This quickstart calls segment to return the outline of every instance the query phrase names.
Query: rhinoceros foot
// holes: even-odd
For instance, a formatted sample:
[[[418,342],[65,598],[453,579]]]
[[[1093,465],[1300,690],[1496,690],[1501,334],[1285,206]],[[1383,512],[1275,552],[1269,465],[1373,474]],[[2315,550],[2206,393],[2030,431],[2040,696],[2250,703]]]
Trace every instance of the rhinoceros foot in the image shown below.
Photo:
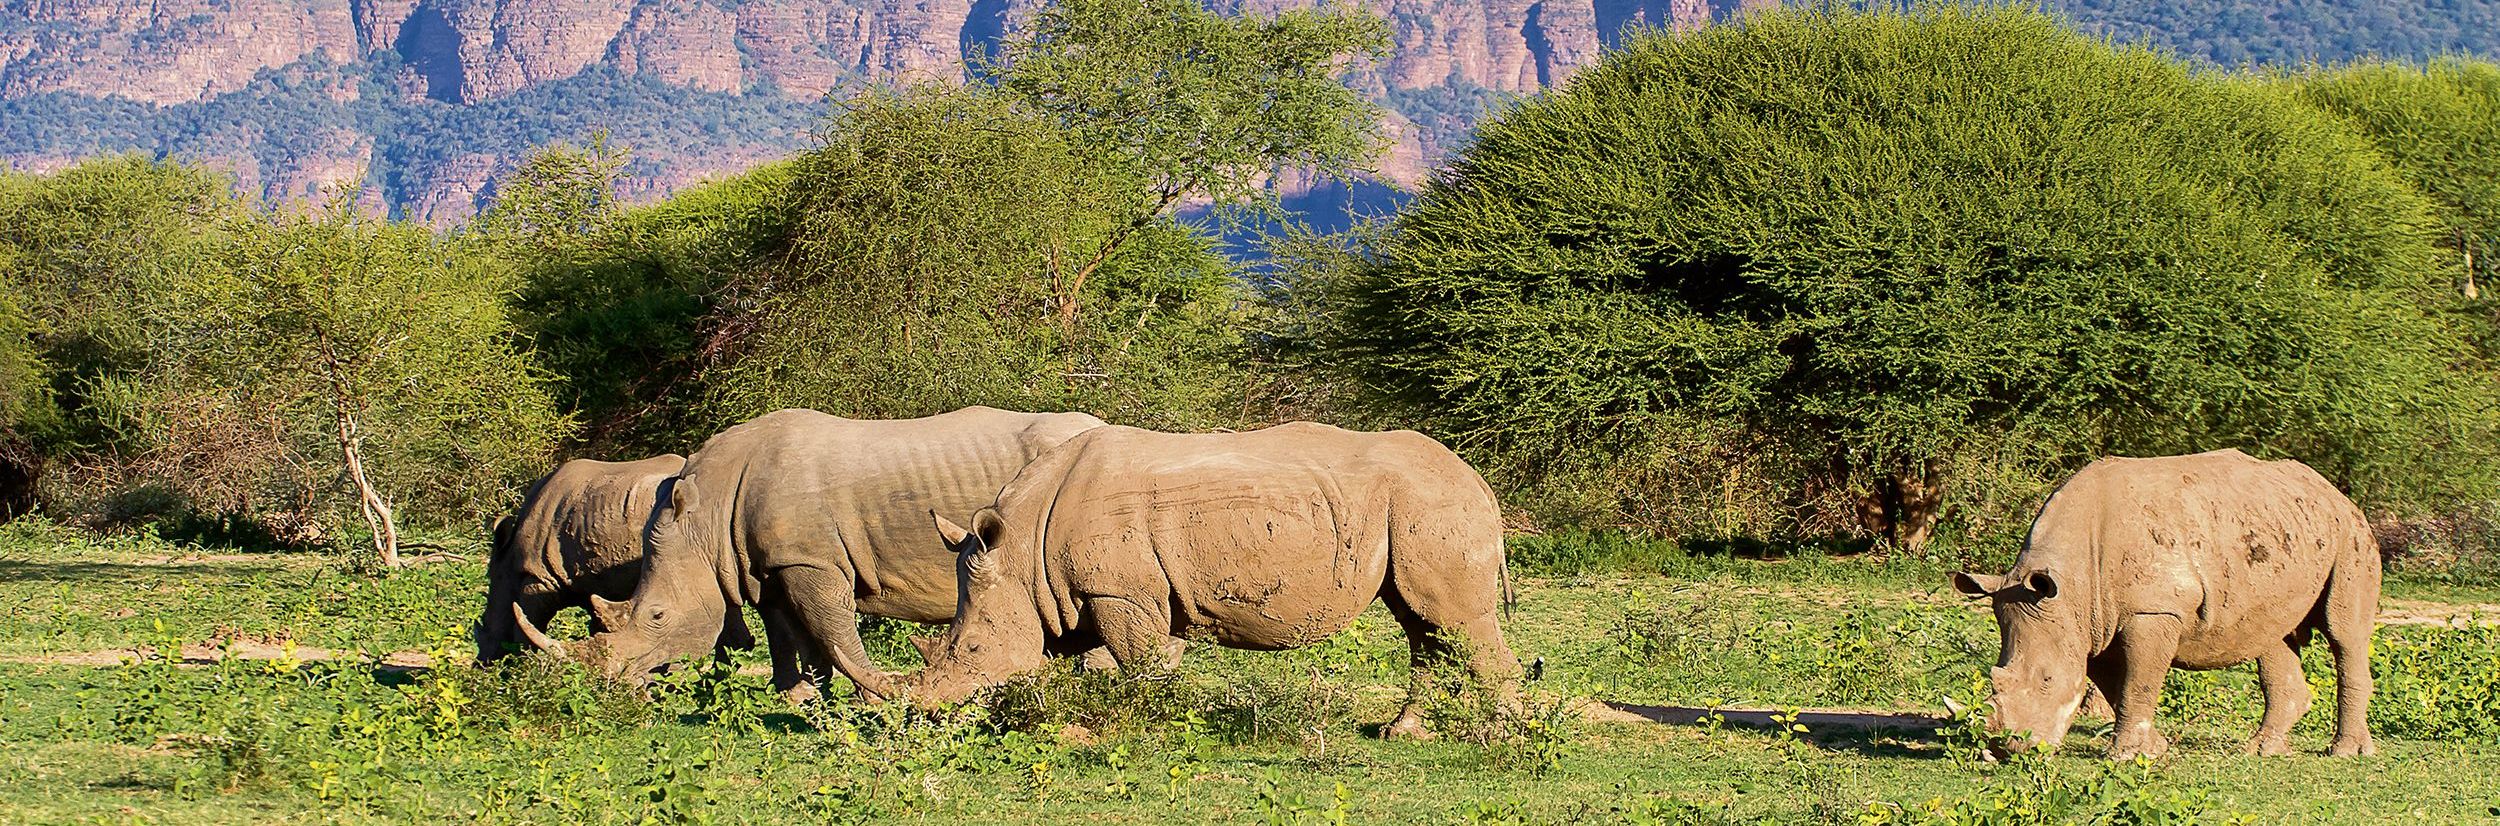
[[[2109,759],[2122,762],[2139,758],[2157,759],[2165,754],[2169,746],[2168,739],[2155,732],[2149,723],[2121,727],[2109,754]]]
[[[2340,757],[2376,755],[2377,751],[2373,740],[2367,734],[2353,737],[2339,736],[2331,744],[2330,755]]]
[[[1384,740],[1428,741],[1436,737],[1424,723],[1419,714],[1403,713],[1379,731],[1379,737]]]

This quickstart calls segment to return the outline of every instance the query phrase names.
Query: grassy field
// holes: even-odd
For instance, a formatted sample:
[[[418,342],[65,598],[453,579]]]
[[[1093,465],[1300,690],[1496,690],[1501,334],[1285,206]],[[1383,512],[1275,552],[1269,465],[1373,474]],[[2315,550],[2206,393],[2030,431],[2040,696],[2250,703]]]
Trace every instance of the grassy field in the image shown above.
[[[1981,765],[1964,730],[1932,722],[1944,695],[1973,700],[1997,639],[1988,615],[1944,591],[1940,568],[1916,561],[1715,559],[1631,543],[1521,543],[1521,601],[1507,627],[1523,660],[1540,661],[1527,719],[1494,726],[1463,688],[1438,705],[1434,743],[1382,743],[1367,735],[1393,713],[1406,677],[1403,640],[1380,611],[1320,647],[1277,655],[1194,648],[1173,678],[1126,681],[1062,670],[996,693],[987,705],[936,718],[838,700],[791,710],[770,697],[751,653],[736,666],[683,668],[645,698],[538,659],[490,671],[391,665],[462,659],[484,584],[476,563],[445,563],[381,577],[314,555],[208,553],[150,540],[95,541],[37,527],[0,528],[0,823],[448,821],[508,823],[893,822],[1630,823],[2487,822],[2500,796],[2500,631],[2436,621],[2500,604],[2492,589],[2397,577],[2388,598],[2408,624],[2382,628],[2377,758],[2241,757],[2258,705],[2248,670],[2173,675],[2162,725],[2180,744],[2162,763],[2112,767],[2098,760],[2107,726],[2086,726],[2060,758]],[[1704,713],[1717,707],[1805,710],[1803,729],[1758,726],[1764,715]],[[873,642],[893,666],[910,666],[904,628],[880,626]],[[2300,747],[2321,752],[2328,734],[2324,701],[2295,732]],[[1813,710],[1868,710],[1877,726],[1844,725]],[[194,663],[117,653],[189,647]],[[2310,657],[2312,681],[2329,686],[2323,655]]]

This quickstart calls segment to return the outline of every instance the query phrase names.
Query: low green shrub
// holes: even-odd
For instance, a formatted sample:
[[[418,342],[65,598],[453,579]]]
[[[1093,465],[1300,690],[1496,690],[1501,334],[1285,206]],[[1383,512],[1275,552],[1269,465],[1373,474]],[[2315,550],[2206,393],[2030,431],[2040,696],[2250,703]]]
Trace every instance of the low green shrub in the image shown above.
[[[2371,710],[2372,726],[2378,735],[2431,740],[2476,740],[2489,742],[2500,738],[2500,627],[2477,622],[2453,626],[2392,626],[2379,628],[2371,654],[2376,694]]]
[[[2042,758],[2030,757],[1997,772],[1979,788],[1957,797],[1869,804],[1855,819],[1860,826],[2030,826],[2034,824],[2211,824],[2234,826],[2256,823],[2256,817],[2231,811],[2207,787],[2173,785],[2149,762],[2096,765],[2092,773],[2081,776],[2059,772]]]

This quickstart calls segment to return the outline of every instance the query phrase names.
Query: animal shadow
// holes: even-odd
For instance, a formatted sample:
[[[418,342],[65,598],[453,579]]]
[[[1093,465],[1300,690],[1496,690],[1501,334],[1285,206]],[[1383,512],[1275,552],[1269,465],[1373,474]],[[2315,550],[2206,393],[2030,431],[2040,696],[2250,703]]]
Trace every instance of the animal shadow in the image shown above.
[[[1945,754],[1941,732],[1948,722],[1936,716],[1909,712],[1830,711],[1799,711],[1795,723],[1807,729],[1798,739],[1826,751],[1848,751],[1874,756],[1925,758],[1942,758]],[[1715,713],[1723,726],[1775,732],[1782,724],[1773,718],[1782,712],[1773,709],[1709,708],[1634,704],[1608,701],[1601,704],[1616,713],[1608,717],[1627,720],[1635,718],[1662,725],[1705,726]]]

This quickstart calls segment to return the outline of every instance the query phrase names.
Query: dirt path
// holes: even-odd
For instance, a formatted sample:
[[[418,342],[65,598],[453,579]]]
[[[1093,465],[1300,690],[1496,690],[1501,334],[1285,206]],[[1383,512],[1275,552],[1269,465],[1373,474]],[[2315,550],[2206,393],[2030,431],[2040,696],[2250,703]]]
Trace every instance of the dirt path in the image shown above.
[[[188,645],[181,650],[182,664],[188,666],[209,666],[226,657],[256,661],[275,661],[289,659],[300,662],[351,660],[363,657],[363,652],[297,645],[291,652],[281,646],[255,642],[234,641],[223,645],[201,643]],[[32,655],[0,655],[0,663],[23,664],[73,665],[99,667],[119,665],[128,661],[154,656],[155,650],[140,648],[119,648],[72,653]],[[383,654],[379,666],[386,669],[405,670],[429,667],[432,659],[421,651],[400,651]]]
[[[2500,625],[2500,604],[2486,603],[2453,603],[2412,600],[2383,600],[2377,618],[2378,625],[2458,625],[2470,622],[2486,625]]]

